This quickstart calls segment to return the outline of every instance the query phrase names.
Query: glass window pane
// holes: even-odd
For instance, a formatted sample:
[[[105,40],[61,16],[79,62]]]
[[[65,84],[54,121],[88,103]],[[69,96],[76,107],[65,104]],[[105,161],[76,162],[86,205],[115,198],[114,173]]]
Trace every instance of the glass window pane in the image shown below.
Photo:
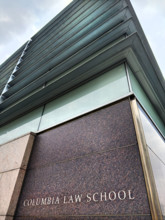
[[[1,127],[0,130],[0,144],[4,143],[19,137],[30,132],[37,132],[37,131],[39,124],[42,112],[43,107],[41,107],[37,109],[28,114],[17,119],[6,125]]]
[[[83,114],[90,111],[107,104],[118,99],[119,98],[124,96],[128,94],[129,90],[124,65],[121,65],[111,70],[97,78],[91,81],[69,93],[47,104],[45,108],[44,114],[42,118],[40,129],[41,130],[51,127]]]
[[[159,197],[159,199],[163,215],[165,218],[165,164],[163,164],[155,154],[149,149],[149,153],[152,166],[152,167],[154,174],[156,185]]]
[[[140,115],[142,122],[145,135],[147,144],[150,149],[164,162],[165,165],[165,143],[163,138],[157,130],[153,123],[151,121],[141,108],[140,109]]]
[[[133,91],[137,98],[140,102],[143,107],[150,116],[154,122],[160,130],[162,133],[163,134],[165,135],[165,127],[161,119],[153,107],[153,106],[148,98],[146,94],[137,80],[134,75],[130,68],[128,68],[129,72],[130,80],[131,80],[131,84]]]
[[[165,218],[165,141],[152,122],[145,113],[139,105],[140,115],[144,132],[149,153],[151,163],[155,180],[156,185],[158,193],[160,203],[163,215],[164,215]]]

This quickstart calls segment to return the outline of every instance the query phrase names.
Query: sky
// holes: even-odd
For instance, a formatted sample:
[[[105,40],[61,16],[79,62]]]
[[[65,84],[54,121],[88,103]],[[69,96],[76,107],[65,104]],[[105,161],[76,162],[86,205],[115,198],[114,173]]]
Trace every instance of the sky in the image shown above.
[[[18,49],[47,23],[73,0],[0,0],[0,64],[1,64]],[[165,0],[130,0],[133,6],[147,38],[160,68],[164,76],[165,76],[165,16]]]

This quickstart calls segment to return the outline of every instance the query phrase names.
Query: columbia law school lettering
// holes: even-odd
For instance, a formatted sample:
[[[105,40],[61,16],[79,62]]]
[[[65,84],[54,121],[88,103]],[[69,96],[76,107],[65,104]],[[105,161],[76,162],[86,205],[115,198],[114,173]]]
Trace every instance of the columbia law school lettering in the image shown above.
[[[63,204],[76,203],[80,203],[85,199],[87,203],[92,202],[109,201],[113,201],[117,199],[121,200],[125,200],[127,196],[129,200],[133,200],[135,198],[130,195],[132,194],[130,190],[127,192],[123,190],[121,190],[117,193],[114,191],[110,191],[109,193],[105,192],[101,192],[101,193],[96,192],[92,194],[90,193],[85,194],[87,195],[80,194],[76,195],[64,196],[61,201],[58,196],[56,197],[37,198],[37,199],[24,200],[23,205],[24,206],[30,206],[47,205],[53,205],[60,204],[60,202],[65,203]]]
[[[98,0],[94,1],[86,0],[73,0],[70,4],[22,46],[0,66],[0,199],[0,220],[68,220],[82,219],[91,220],[165,220],[165,145],[164,141],[165,131],[164,123],[165,115],[165,86],[164,79],[132,6],[129,0]]]

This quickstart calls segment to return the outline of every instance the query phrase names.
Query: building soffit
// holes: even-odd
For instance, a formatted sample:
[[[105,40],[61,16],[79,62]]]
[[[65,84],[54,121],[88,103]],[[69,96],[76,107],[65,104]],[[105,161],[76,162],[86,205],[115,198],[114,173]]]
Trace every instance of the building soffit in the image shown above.
[[[100,42],[98,45],[102,42],[106,42],[103,48],[96,47],[95,43],[85,46],[86,50],[81,50],[79,56],[82,57],[83,52],[87,53],[87,49],[93,50],[92,57],[85,61],[83,60],[78,60],[78,55],[76,59],[78,64],[75,69],[75,65],[68,71],[64,71],[63,74],[55,75],[57,68],[45,74],[40,76],[35,80],[14,93],[15,94],[10,96],[0,104],[0,125],[4,124],[44,104],[70,90],[97,76],[104,73],[106,69],[121,62],[123,60],[127,60],[136,77],[147,94],[162,119],[164,118],[165,101],[164,99],[165,93],[164,80],[157,64],[151,50],[146,42],[146,39],[141,29],[138,21],[130,5],[129,1],[117,1],[123,3],[121,8],[112,18],[116,21],[118,17],[122,18],[123,22],[120,22],[114,26],[111,30],[100,36],[96,41],[96,43]],[[16,84],[12,89],[16,89],[20,84]],[[64,16],[61,12],[59,16]],[[77,1],[71,5],[77,4]],[[107,41],[108,38],[112,40]],[[8,93],[13,92],[9,90]],[[45,86],[42,85],[46,82]]]

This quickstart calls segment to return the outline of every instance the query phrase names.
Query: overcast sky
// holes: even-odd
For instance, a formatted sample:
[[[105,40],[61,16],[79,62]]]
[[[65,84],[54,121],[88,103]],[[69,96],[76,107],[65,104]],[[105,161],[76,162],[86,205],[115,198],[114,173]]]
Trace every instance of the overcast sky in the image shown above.
[[[13,53],[29,39],[40,29],[57,14],[73,0],[0,0],[0,64],[2,63]],[[140,22],[148,40],[151,47],[162,72],[165,76],[165,54],[164,56],[165,48],[165,0],[131,0],[132,3]]]

